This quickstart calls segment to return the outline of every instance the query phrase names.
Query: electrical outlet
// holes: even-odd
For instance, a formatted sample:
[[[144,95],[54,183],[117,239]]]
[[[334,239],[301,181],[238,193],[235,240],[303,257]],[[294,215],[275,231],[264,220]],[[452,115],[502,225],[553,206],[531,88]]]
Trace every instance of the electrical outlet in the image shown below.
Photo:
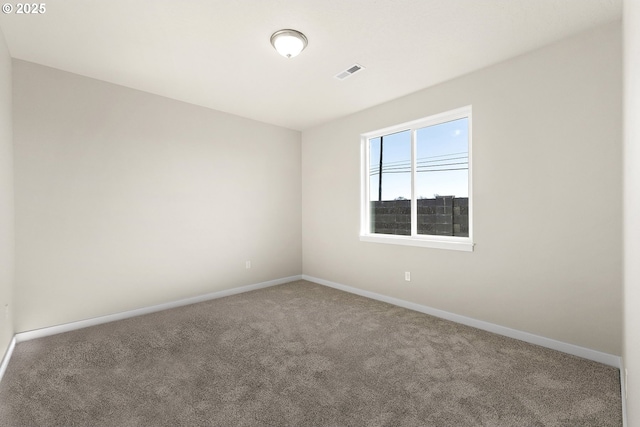
[[[405,272],[405,281],[411,281],[411,273],[409,272]]]
[[[251,269],[251,261],[246,261],[245,265],[246,269]]]

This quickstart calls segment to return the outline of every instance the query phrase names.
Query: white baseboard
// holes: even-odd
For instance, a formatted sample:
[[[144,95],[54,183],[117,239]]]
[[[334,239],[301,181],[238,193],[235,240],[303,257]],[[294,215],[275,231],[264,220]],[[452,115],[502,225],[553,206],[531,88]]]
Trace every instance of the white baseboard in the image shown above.
[[[6,351],[2,360],[2,362],[0,365],[0,381],[1,381],[3,377],[8,365],[14,349],[15,348],[16,340],[15,335],[10,342],[9,346]]]
[[[160,311],[255,290],[286,283],[301,279],[402,307],[498,334],[566,353],[615,367],[622,371],[622,361],[621,357],[586,348],[521,331],[479,320],[441,310],[364,290],[307,275],[292,276],[193,297],[171,302],[114,314],[20,333],[16,334],[0,366],[0,375],[4,372],[15,343],[48,336],[92,326]]]
[[[156,312],[169,309],[224,297],[282,284],[301,279],[302,275],[297,275],[239,287],[175,301],[128,311],[54,326],[18,333],[14,337],[15,342],[21,342],[53,335],[88,327]]]
[[[407,301],[356,288],[303,274],[302,279],[319,284],[402,307],[487,331],[559,351],[621,369],[622,365],[621,357],[586,348],[539,336],[529,333],[494,324]]]

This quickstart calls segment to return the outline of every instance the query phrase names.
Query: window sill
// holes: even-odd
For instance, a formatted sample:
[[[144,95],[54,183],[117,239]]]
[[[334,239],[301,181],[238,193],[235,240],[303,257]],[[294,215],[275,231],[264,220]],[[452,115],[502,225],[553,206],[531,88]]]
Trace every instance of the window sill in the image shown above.
[[[366,235],[360,235],[360,241],[377,243],[392,244],[410,246],[461,251],[472,252],[474,248],[474,244],[467,238],[454,237],[448,238],[419,238],[408,236],[384,235],[374,235],[368,234]]]

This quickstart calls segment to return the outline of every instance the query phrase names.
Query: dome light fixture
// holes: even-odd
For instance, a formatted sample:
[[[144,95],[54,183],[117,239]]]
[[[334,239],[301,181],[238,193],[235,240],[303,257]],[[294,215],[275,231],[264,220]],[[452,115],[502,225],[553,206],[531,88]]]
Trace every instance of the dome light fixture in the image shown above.
[[[279,54],[287,58],[292,58],[298,55],[308,45],[308,41],[305,35],[298,31],[291,29],[283,29],[272,34],[271,39],[271,43]]]

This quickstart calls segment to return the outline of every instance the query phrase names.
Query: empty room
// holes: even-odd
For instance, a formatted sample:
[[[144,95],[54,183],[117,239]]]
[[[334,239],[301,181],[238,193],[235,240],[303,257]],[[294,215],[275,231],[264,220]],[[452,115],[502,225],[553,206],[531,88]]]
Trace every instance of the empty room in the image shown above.
[[[38,3],[3,2],[0,19],[0,426],[640,426],[640,128],[640,2],[633,0],[399,0],[245,0],[55,0]]]

